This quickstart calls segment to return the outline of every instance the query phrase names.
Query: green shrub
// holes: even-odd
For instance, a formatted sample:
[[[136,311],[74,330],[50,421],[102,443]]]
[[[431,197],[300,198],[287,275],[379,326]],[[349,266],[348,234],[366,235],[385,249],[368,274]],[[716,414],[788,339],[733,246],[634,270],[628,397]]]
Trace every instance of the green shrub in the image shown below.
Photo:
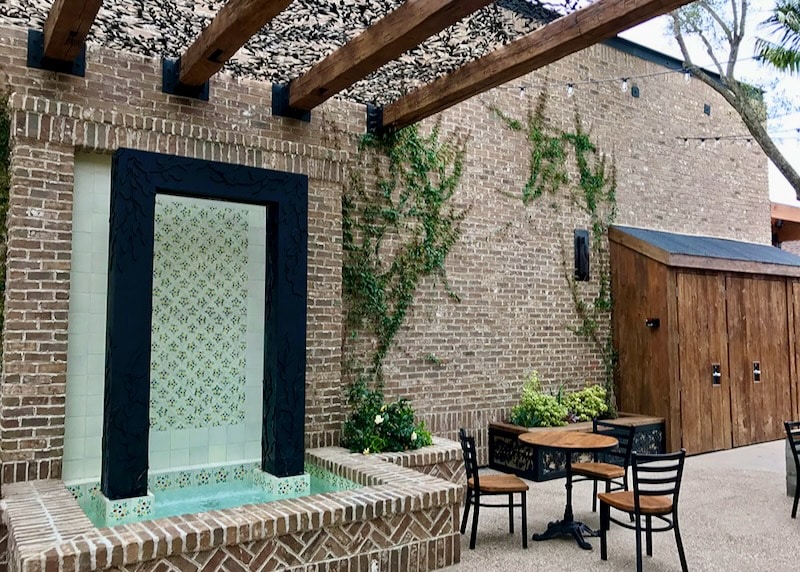
[[[385,403],[383,393],[379,390],[369,389],[362,379],[350,387],[348,393],[348,401],[352,409],[350,415],[343,425],[341,445],[355,452],[361,452],[365,454],[411,450],[432,444],[432,436],[425,426],[424,422],[416,422],[413,409],[407,399],[401,398],[391,403]]]
[[[512,408],[509,420],[512,424],[528,427],[545,427],[562,426],[572,422],[589,421],[597,417],[601,417],[609,413],[609,408],[607,402],[607,392],[601,385],[593,385],[576,392],[564,394],[563,385],[558,390],[557,395],[545,394],[541,388],[541,382],[537,371],[532,371],[524,383],[519,403]]]
[[[606,389],[599,385],[591,385],[579,391],[568,394],[563,398],[563,403],[566,407],[568,411],[576,416],[578,421],[590,421],[595,418],[600,417],[608,412],[607,395]]]
[[[556,397],[541,392],[541,383],[537,371],[533,370],[524,383],[520,403],[512,408],[510,422],[514,424],[527,427],[542,426],[560,426],[565,425],[568,411],[559,401]]]

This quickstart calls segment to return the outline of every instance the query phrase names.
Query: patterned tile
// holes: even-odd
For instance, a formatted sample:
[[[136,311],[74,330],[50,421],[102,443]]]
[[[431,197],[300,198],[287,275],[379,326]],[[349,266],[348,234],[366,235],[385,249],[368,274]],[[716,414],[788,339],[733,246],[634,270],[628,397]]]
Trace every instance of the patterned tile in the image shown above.
[[[247,277],[248,221],[246,208],[230,204],[225,205],[159,196],[155,218],[155,247],[153,265],[153,306],[150,427],[157,431],[223,426],[244,421],[245,356],[247,329]]]

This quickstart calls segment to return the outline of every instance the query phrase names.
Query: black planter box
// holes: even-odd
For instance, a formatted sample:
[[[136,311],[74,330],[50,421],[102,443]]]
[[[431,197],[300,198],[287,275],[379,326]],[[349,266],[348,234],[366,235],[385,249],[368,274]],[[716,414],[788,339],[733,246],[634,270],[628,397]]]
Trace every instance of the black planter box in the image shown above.
[[[592,422],[585,422],[558,428],[528,428],[505,423],[489,423],[489,467],[501,471],[514,474],[533,481],[543,481],[564,477],[565,453],[521,443],[518,438],[519,434],[530,431],[545,430],[569,430],[592,431]],[[620,414],[619,418],[611,421],[624,425],[632,425],[636,427],[634,439],[634,451],[642,453],[665,453],[665,440],[664,419],[626,414]],[[585,460],[589,460],[589,456],[585,455]]]

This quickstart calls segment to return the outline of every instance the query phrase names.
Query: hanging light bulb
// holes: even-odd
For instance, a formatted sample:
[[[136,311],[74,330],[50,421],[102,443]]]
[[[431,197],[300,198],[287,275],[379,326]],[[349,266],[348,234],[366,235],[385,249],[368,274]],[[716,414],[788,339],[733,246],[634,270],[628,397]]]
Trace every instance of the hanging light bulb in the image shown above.
[[[746,142],[746,145],[748,148],[752,147],[752,140],[748,138]]]
[[[568,97],[572,97],[574,94],[574,85],[571,83],[569,83],[567,89],[567,93]]]
[[[700,141],[700,147],[703,148],[705,147],[706,142],[705,138],[701,138]]]
[[[524,98],[525,94],[525,87],[521,86],[519,90],[519,94],[520,98]]]
[[[622,92],[626,92],[628,88],[628,78],[622,78],[621,86],[621,90]]]
[[[689,83],[691,78],[691,73],[687,70],[685,70],[684,73],[684,81],[687,83]]]

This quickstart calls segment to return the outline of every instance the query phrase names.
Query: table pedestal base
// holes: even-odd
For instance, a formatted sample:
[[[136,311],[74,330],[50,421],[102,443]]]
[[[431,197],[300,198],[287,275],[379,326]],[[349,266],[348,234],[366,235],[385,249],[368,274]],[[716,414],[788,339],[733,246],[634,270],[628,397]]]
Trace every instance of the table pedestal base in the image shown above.
[[[572,536],[581,548],[587,550],[592,550],[592,545],[583,538],[586,536],[598,536],[597,532],[581,522],[570,520],[571,521],[560,520],[558,521],[550,522],[546,531],[540,534],[534,534],[532,538],[535,542],[563,536]]]

